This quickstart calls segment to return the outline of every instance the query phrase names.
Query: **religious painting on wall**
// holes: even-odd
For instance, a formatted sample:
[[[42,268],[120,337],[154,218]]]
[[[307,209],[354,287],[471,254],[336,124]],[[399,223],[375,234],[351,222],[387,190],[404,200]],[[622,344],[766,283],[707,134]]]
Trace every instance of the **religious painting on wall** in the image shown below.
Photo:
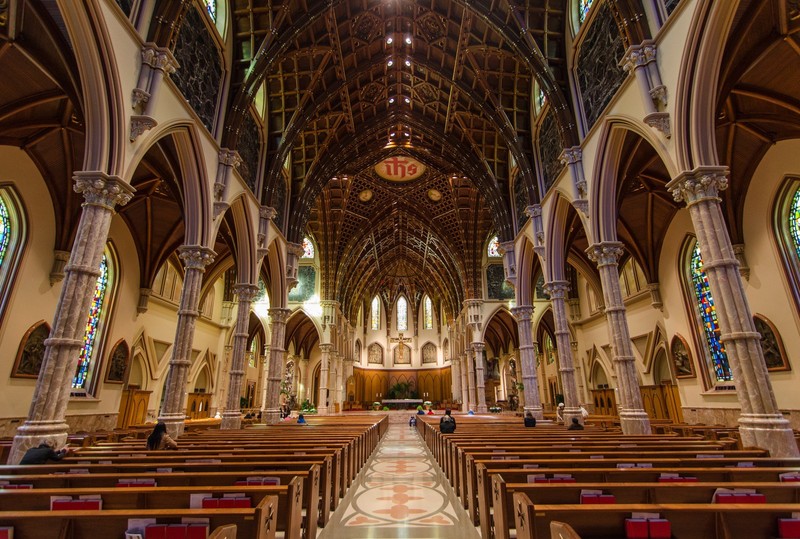
[[[112,348],[109,357],[105,378],[105,382],[110,383],[124,383],[127,377],[130,361],[130,351],[128,346],[124,339],[120,339]]]
[[[753,318],[756,329],[761,335],[761,342],[763,354],[768,371],[773,372],[791,370],[780,335],[777,330],[767,318],[757,314]]]
[[[393,351],[394,355],[394,365],[411,365],[411,349],[408,345],[402,344],[398,344]]]
[[[381,346],[376,343],[372,343],[368,348],[368,363],[382,365],[383,363],[383,350]]]
[[[504,269],[502,264],[489,264],[486,269],[488,298],[494,300],[501,300],[514,299],[515,293],[513,287],[506,282],[505,278]]]
[[[422,364],[436,364],[437,362],[436,346],[432,343],[428,343],[423,346],[422,351]]]
[[[50,331],[50,326],[43,319],[28,329],[22,339],[18,350],[11,376],[19,378],[37,378],[42,364],[45,348],[44,341],[48,338]]]
[[[677,334],[673,338],[670,347],[673,365],[676,378],[691,378],[696,377],[689,347],[683,337]]]

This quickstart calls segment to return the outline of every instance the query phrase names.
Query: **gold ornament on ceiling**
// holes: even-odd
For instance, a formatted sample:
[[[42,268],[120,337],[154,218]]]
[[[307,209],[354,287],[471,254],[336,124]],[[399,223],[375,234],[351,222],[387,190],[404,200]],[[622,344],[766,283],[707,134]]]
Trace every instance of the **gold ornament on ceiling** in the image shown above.
[[[439,191],[435,189],[429,189],[427,193],[427,195],[431,201],[435,202],[439,202],[442,198],[442,193]]]
[[[371,201],[373,197],[373,191],[369,189],[366,189],[361,191],[358,195],[358,197],[361,202],[366,202],[364,203]]]
[[[425,165],[410,157],[401,155],[397,155],[386,159],[377,164],[374,169],[377,174],[382,178],[389,181],[402,183],[417,179],[425,173],[426,169]]]

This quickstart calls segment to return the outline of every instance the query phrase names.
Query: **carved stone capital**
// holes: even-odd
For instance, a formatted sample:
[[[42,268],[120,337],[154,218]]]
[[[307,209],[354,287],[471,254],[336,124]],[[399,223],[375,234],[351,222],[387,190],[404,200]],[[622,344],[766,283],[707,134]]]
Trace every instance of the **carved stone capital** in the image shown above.
[[[652,88],[649,93],[655,104],[665,107],[667,106],[668,98],[668,94],[667,87],[662,84]]]
[[[525,212],[526,215],[531,218],[540,217],[542,214],[542,208],[540,204],[535,204],[526,207]]]
[[[73,178],[75,182],[74,191],[84,194],[85,205],[99,206],[113,211],[114,207],[118,205],[125,205],[133,196],[135,189],[119,177],[111,176],[99,171],[79,171],[74,174]]]
[[[683,173],[667,184],[666,188],[671,192],[676,201],[685,201],[688,207],[703,201],[720,202],[719,192],[727,188],[728,184],[728,168],[723,166],[704,166]]]
[[[162,71],[168,75],[174,73],[180,66],[171,51],[168,47],[159,47],[152,43],[147,43],[143,46],[142,53],[142,63],[148,65],[152,68]]]
[[[587,199],[583,198],[577,199],[572,201],[573,207],[587,217],[589,216],[589,204]]]
[[[559,157],[560,162],[565,165],[569,165],[577,163],[582,160],[582,151],[580,146],[574,146],[569,148],[565,148],[562,152]]]
[[[602,242],[590,246],[586,251],[588,257],[598,265],[598,267],[612,265],[616,265],[620,256],[624,253],[623,244],[620,242]]]
[[[149,299],[152,293],[152,288],[140,288],[139,298],[137,305],[137,312],[142,313],[147,312],[148,308]]]
[[[633,72],[636,68],[645,66],[647,62],[647,57],[641,45],[635,45],[628,48],[619,64],[625,72]]]
[[[569,281],[551,281],[544,284],[543,288],[547,292],[551,299],[565,299],[570,287]]]
[[[662,132],[666,138],[670,138],[671,134],[670,117],[668,112],[654,112],[646,115],[643,119],[646,124]]]
[[[157,122],[154,118],[144,115],[133,115],[131,118],[131,125],[129,138],[130,142],[134,142],[140,135],[156,126]]]
[[[271,308],[268,312],[270,318],[271,324],[286,324],[287,320],[291,313],[291,309],[279,308]]]
[[[219,163],[225,166],[236,168],[242,163],[242,159],[237,151],[224,148],[219,151]]]
[[[148,102],[151,96],[149,92],[139,88],[134,88],[132,91],[132,106],[135,110],[139,110],[139,108]]]
[[[70,252],[68,251],[54,250],[54,259],[52,268],[50,274],[50,280],[51,286],[64,279],[65,275],[64,269],[70,257]]]
[[[663,302],[661,298],[660,292],[660,288],[659,283],[649,283],[646,285],[651,297],[651,304],[654,308],[661,309],[663,306]]]
[[[196,269],[204,271],[206,266],[214,262],[216,253],[209,248],[197,245],[187,245],[179,247],[179,258],[183,259],[185,269]]]
[[[302,244],[292,243],[287,243],[287,252],[291,255],[293,255],[299,258],[303,255],[304,251]]]
[[[258,295],[260,290],[258,286],[250,284],[244,283],[239,283],[233,286],[233,291],[239,299],[239,301],[252,302]]]
[[[521,305],[521,306],[512,307],[511,311],[518,323],[530,322],[534,312],[534,307],[529,305]]]
[[[277,214],[277,210],[275,208],[268,206],[261,206],[259,210],[259,214],[262,219],[271,220],[275,218]],[[301,247],[302,250],[302,244]]]

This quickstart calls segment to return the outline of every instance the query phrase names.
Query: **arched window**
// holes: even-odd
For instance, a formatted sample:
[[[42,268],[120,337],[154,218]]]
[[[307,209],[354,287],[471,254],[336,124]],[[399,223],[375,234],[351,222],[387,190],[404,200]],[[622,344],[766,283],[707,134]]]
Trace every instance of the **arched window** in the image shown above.
[[[4,310],[9,289],[16,271],[26,236],[26,223],[20,210],[21,206],[14,191],[10,188],[0,188],[0,315]]]
[[[408,309],[407,300],[402,295],[397,301],[397,331],[404,331],[408,330]]]
[[[795,308],[800,310],[800,178],[790,177],[784,183],[776,199],[776,203],[773,210],[773,229],[783,263],[790,290],[795,302]]]
[[[380,301],[377,295],[372,299],[371,312],[371,330],[379,330],[381,322],[380,309]]]
[[[426,295],[424,300],[423,307],[423,311],[424,329],[433,329],[433,314],[432,301],[430,297]]]
[[[487,249],[487,253],[488,257],[492,257],[494,258],[501,257],[499,250],[499,241],[497,236],[490,239]]]
[[[578,0],[577,4],[578,8],[578,18],[581,25],[585,21],[594,1],[595,0]]]
[[[72,388],[81,392],[89,392],[91,375],[92,375],[102,340],[100,336],[103,330],[103,326],[111,303],[109,299],[113,276],[113,269],[108,251],[102,257],[100,265],[100,274],[97,278],[89,311],[83,339],[83,344],[80,350],[76,371],[73,379]]]
[[[313,259],[315,255],[315,251],[314,246],[312,242],[309,237],[304,237],[302,245],[303,250],[302,259]]]
[[[707,275],[704,269],[698,242],[695,240],[688,251],[686,263],[689,285],[691,292],[691,302],[694,306],[693,310],[702,329],[703,339],[706,345],[704,348],[710,369],[711,378],[713,383],[730,382],[734,379],[723,344],[720,339],[720,327],[718,322],[715,304],[708,282]]]

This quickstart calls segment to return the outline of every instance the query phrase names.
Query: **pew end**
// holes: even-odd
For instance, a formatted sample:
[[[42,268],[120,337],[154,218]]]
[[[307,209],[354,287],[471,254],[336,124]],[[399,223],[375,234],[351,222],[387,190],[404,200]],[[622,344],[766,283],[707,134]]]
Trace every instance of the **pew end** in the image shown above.
[[[213,531],[209,537],[209,539],[236,539],[237,533],[237,525],[226,525],[217,528]]]

